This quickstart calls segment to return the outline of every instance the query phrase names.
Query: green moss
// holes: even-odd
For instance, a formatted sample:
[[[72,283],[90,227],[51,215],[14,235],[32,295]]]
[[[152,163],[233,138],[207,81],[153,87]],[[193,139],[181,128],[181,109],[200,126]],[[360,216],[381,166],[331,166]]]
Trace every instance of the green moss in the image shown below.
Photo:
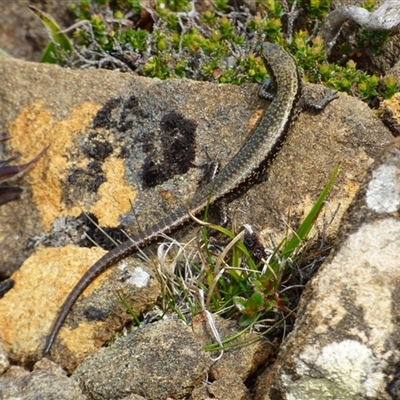
[[[390,37],[390,32],[384,31],[379,32],[373,31],[369,31],[364,29],[360,29],[359,32],[356,43],[360,50],[368,49],[371,54],[375,55],[379,54],[383,47]]]

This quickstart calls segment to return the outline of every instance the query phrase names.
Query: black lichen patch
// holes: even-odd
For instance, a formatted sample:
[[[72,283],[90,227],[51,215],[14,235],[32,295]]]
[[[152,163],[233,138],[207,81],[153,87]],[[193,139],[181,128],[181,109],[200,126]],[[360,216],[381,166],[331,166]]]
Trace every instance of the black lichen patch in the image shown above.
[[[100,162],[96,161],[92,161],[88,164],[86,169],[78,168],[71,170],[67,178],[68,187],[72,190],[77,190],[87,192],[97,192],[99,187],[105,180],[105,175],[102,169]]]
[[[120,152],[118,156],[118,157],[126,159],[127,158],[130,156],[131,152],[130,148],[127,146],[121,146]]]
[[[125,99],[118,97],[107,102],[97,113],[93,120],[93,129],[102,128],[110,129],[114,128],[119,132],[125,132],[132,128],[138,117],[143,118],[147,118],[147,113],[140,107],[138,99],[133,95],[131,95]]]
[[[83,247],[93,247],[95,244],[108,251],[116,247],[116,243],[121,243],[127,240],[126,236],[122,230],[123,227],[112,228],[106,227],[98,227],[98,220],[96,216],[92,214],[87,215],[91,218],[86,218],[85,227],[86,225],[85,235],[78,244],[78,246]]]
[[[108,313],[107,311],[97,308],[93,306],[90,306],[85,309],[84,314],[88,321],[104,321],[107,319]]]
[[[89,141],[83,145],[83,153],[87,156],[94,159],[94,160],[104,162],[105,159],[113,152],[113,148],[111,144],[107,141],[101,141],[93,139]],[[90,140],[90,135],[89,138]]]
[[[117,108],[121,102],[121,98],[115,98],[108,101],[97,113],[93,120],[93,128],[95,129],[100,128],[104,128],[109,129],[112,125],[113,122],[112,115],[113,110]]]
[[[110,156],[113,152],[113,147],[109,141],[105,140],[103,133],[99,133],[95,131],[91,131],[85,139],[79,145],[79,149],[76,158],[80,160],[88,159],[86,166],[82,166],[69,169],[66,179],[66,185],[64,185],[62,197],[65,204],[70,207],[77,203],[93,198],[92,194],[97,192],[99,188],[106,180],[106,175],[103,170],[103,164],[106,158]],[[74,158],[70,164],[75,165]]]
[[[174,111],[165,114],[165,110],[142,108],[138,96],[130,95],[117,97],[107,102],[97,113],[93,120],[92,127],[83,141],[79,143],[80,151],[87,157],[92,160],[86,168],[78,168],[71,171],[67,180],[70,188],[66,189],[64,198],[71,203],[79,199],[84,199],[87,192],[96,192],[101,184],[105,181],[105,175],[102,170],[101,165],[116,149],[120,149],[117,157],[124,158],[128,171],[136,172],[138,167],[138,155],[141,159],[140,150],[144,155],[143,166],[141,170],[141,176],[144,189],[154,187],[177,175],[181,175],[187,172],[195,159],[195,144],[197,124],[193,121]],[[156,121],[160,121],[158,126]]]
[[[163,117],[160,124],[165,134],[163,137],[163,144],[165,157],[170,163],[178,174],[186,173],[189,169],[195,157],[195,136],[197,124],[193,121],[186,118],[175,112],[171,112]]]
[[[110,123],[111,119],[111,110],[105,106],[104,107],[100,109],[96,115],[93,120],[93,127],[94,129],[103,127],[107,127]]]
[[[130,96],[130,97],[123,102],[123,108],[120,115],[120,121],[122,121],[122,123],[128,119],[132,116],[143,116],[143,110],[140,108],[138,99],[133,95]]]
[[[153,142],[149,141],[155,138],[151,135],[143,138],[143,150],[146,154],[146,158],[144,163],[142,172],[143,186],[146,188],[151,188],[169,179],[174,175],[186,173],[193,164],[195,157],[195,136],[197,125],[195,122],[184,117],[180,114],[173,111],[165,115],[160,122],[161,134],[161,149],[156,149]]]
[[[125,132],[130,129],[132,129],[133,125],[138,118],[144,118],[148,117],[147,113],[139,106],[139,102],[135,96],[131,95],[128,99],[124,100],[123,104],[123,108],[121,112],[120,117],[117,121],[117,129],[121,132]]]

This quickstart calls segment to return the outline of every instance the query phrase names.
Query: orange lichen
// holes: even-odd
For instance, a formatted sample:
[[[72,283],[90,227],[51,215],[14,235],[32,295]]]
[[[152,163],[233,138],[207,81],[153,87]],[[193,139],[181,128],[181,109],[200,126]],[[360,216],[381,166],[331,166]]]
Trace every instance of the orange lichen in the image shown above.
[[[129,212],[131,208],[131,204],[135,201],[137,193],[129,186],[124,183],[124,177],[125,169],[122,158],[112,158],[104,163],[103,170],[106,175],[106,181],[100,186],[98,191],[99,199],[91,208],[91,211],[97,216],[99,224],[111,227],[115,227],[120,224],[119,217],[121,214]]]
[[[30,160],[48,145],[50,146],[43,158],[29,173],[31,184],[32,195],[37,208],[41,214],[43,224],[46,230],[50,227],[55,218],[61,215],[78,215],[82,212],[79,206],[68,209],[62,202],[62,186],[65,182],[68,170],[68,149],[72,147],[74,136],[83,131],[90,123],[101,106],[87,102],[76,107],[67,119],[55,122],[49,110],[43,108],[43,101],[26,106],[13,122],[9,134],[11,138],[9,142],[12,152],[21,154],[21,161]]]
[[[15,282],[14,288],[4,296],[0,305],[0,313],[3,317],[0,321],[0,332],[5,346],[10,352],[32,354],[37,351],[40,339],[49,331],[50,325],[59,309],[60,305],[74,285],[84,273],[105,251],[96,247],[89,249],[68,245],[64,247],[52,248],[38,247],[33,255],[24,262],[19,270],[14,273],[13,278]],[[106,272],[86,289],[83,295],[88,295],[101,285],[103,281],[112,270]],[[8,312],[11,306],[13,313]],[[38,286],[42,290],[37,290]]]

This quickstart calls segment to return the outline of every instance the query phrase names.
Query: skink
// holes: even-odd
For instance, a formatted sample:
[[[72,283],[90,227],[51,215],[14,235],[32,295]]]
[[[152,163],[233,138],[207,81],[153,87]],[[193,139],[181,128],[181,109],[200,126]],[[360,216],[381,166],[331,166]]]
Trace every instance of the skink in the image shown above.
[[[44,354],[48,353],[59,331],[71,308],[81,294],[92,281],[104,271],[124,258],[157,239],[162,235],[170,232],[188,221],[190,217],[188,210],[194,215],[200,213],[205,207],[219,199],[234,193],[243,185],[250,185],[258,180],[259,176],[272,160],[280,148],[287,134],[291,122],[296,116],[302,91],[302,83],[294,60],[281,46],[265,42],[262,46],[262,57],[270,75],[276,93],[272,102],[266,110],[250,137],[238,152],[216,177],[213,181],[201,188],[189,202],[187,207],[182,207],[145,231],[142,235],[134,237],[108,252],[94,264],[90,268],[80,279],[66,298],[54,323],[45,345]]]

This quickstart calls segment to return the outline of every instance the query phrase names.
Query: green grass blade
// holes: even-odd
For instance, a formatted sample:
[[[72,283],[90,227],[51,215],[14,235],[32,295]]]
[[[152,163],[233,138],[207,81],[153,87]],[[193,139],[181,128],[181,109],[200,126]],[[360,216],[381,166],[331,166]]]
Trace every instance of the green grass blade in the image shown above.
[[[73,53],[73,46],[67,35],[61,32],[60,33],[61,29],[51,16],[46,13],[41,11],[33,6],[28,6],[33,12],[37,15],[48,30],[51,36],[52,41],[48,43],[42,54],[41,61],[43,63],[56,63],[57,61],[52,54],[57,54],[57,46],[62,52],[69,53]]]
[[[296,232],[288,242],[284,246],[281,254],[284,259],[289,258],[294,251],[299,245],[303,241],[306,239],[318,216],[322,208],[324,202],[338,174],[340,168],[339,164],[334,170],[329,180],[312,208]],[[277,271],[279,267],[279,260],[275,259],[271,262],[271,266],[274,271]]]
[[[141,323],[139,319],[133,310],[120,293],[120,292],[117,291],[117,294],[119,299],[129,314],[130,314],[138,327],[139,325],[140,327]]]
[[[4,50],[0,48],[0,56],[11,57],[9,58],[13,57]]]

